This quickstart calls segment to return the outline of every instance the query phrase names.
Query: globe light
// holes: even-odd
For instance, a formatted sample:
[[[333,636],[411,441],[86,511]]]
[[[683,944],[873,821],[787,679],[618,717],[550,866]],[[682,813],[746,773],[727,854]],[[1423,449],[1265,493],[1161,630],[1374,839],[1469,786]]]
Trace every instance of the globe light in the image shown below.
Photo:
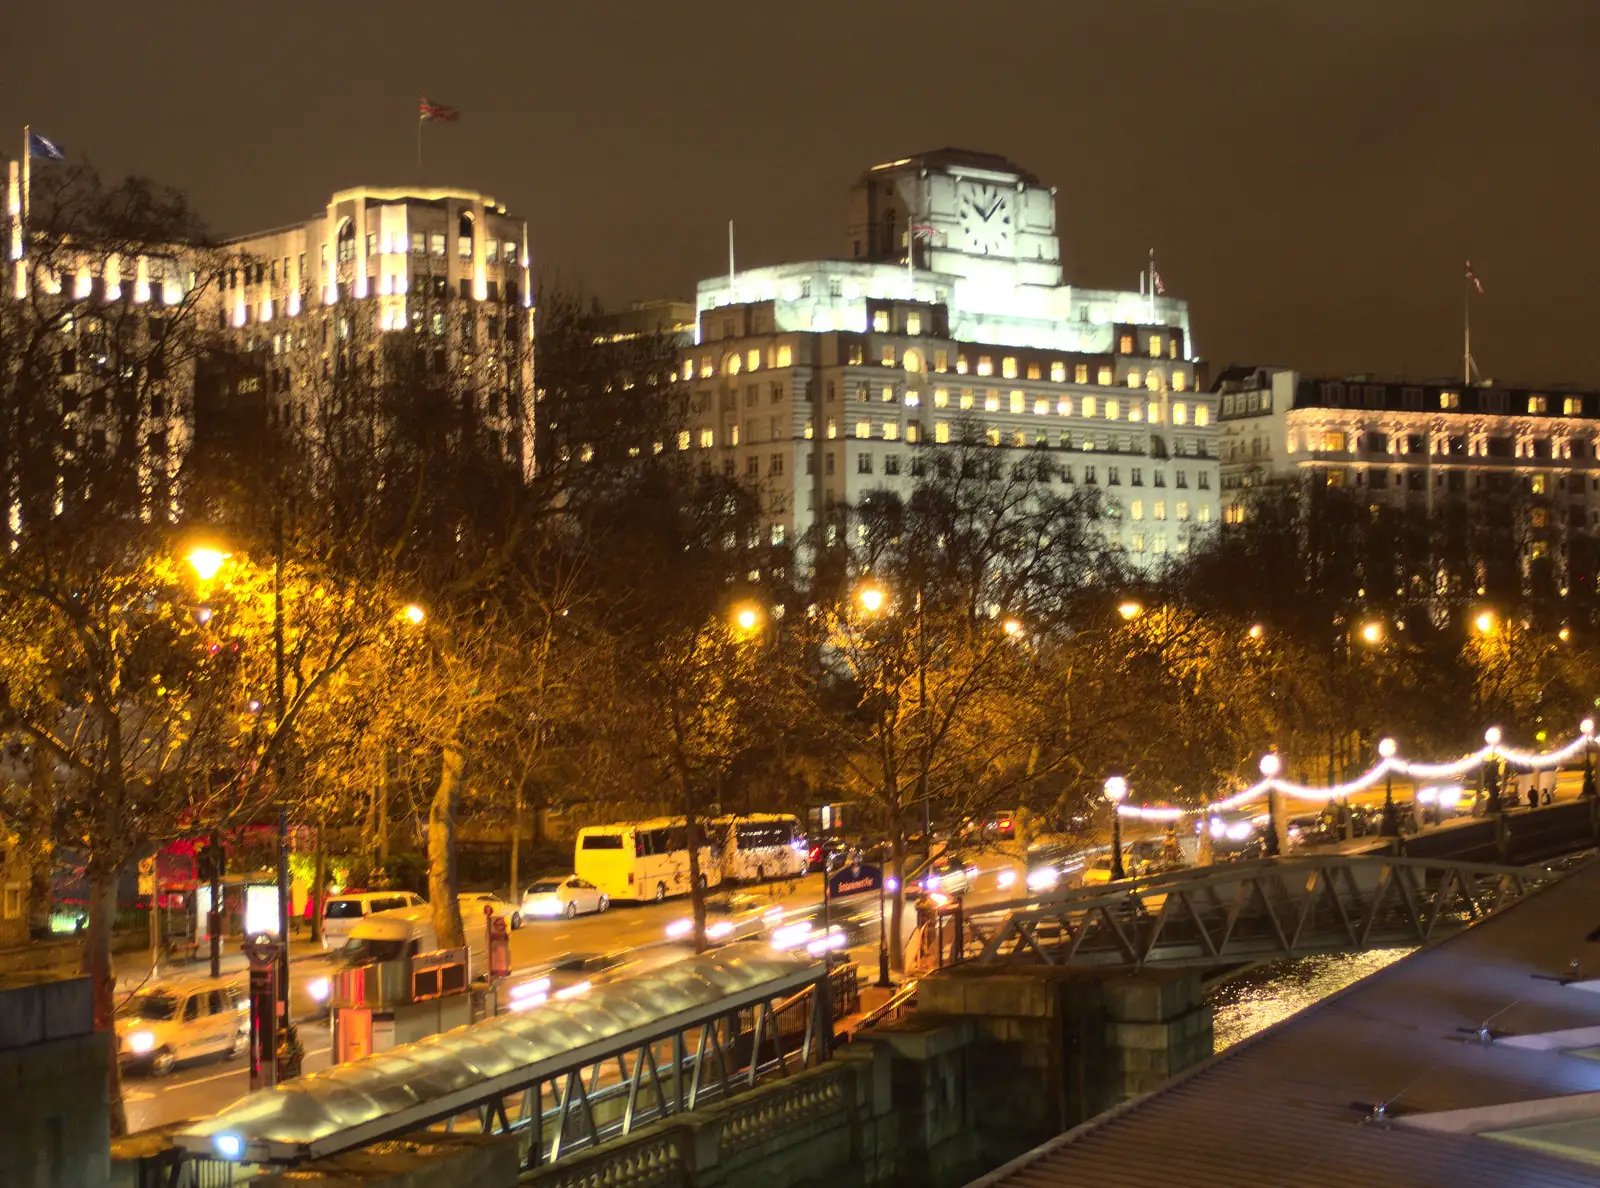
[[[1593,718],[1585,718],[1580,723],[1580,732],[1587,736],[1594,734],[1595,723]]]
[[[1122,603],[1118,606],[1118,612],[1124,620],[1131,621],[1144,612],[1141,604],[1135,601],[1130,600]]]
[[[426,613],[424,608],[417,604],[413,603],[405,606],[401,613],[406,620],[413,625],[420,625],[426,620]]]
[[[1369,621],[1361,626],[1360,633],[1362,640],[1369,645],[1376,645],[1382,641],[1383,635],[1383,625],[1376,621]]]
[[[1008,618],[1003,621],[1002,627],[1006,634],[1010,636],[1017,636],[1022,630],[1022,624],[1017,618]]]
[[[1397,748],[1395,740],[1387,737],[1379,741],[1378,749],[1381,756],[1385,759],[1390,759],[1395,755]]]
[[[200,547],[189,552],[186,559],[200,580],[209,581],[213,579],[231,554],[209,547]]]
[[[734,624],[741,632],[750,633],[755,631],[761,626],[763,617],[759,608],[752,603],[746,603],[734,608],[733,617]]]
[[[1260,623],[1250,625],[1247,635],[1253,640],[1260,640],[1264,634],[1264,629]]]
[[[1482,634],[1488,635],[1494,633],[1496,626],[1496,618],[1492,612],[1485,611],[1478,614],[1474,620],[1475,629]]]
[[[870,614],[876,614],[882,609],[886,601],[886,595],[882,588],[874,584],[867,584],[861,588],[858,594],[858,600],[863,609]]]
[[[1120,802],[1126,797],[1128,790],[1126,781],[1123,777],[1114,775],[1106,779],[1104,787],[1106,797],[1115,804]]]
[[[1570,626],[1564,625],[1558,631],[1558,637],[1561,642],[1566,642],[1570,641],[1572,632]]]
[[[1500,728],[1496,726],[1492,726],[1485,731],[1485,740],[1488,745],[1492,747],[1498,746],[1502,738],[1502,732]]]
[[[1259,766],[1263,776],[1270,780],[1277,776],[1281,768],[1281,761],[1277,753],[1268,753],[1262,756]]]

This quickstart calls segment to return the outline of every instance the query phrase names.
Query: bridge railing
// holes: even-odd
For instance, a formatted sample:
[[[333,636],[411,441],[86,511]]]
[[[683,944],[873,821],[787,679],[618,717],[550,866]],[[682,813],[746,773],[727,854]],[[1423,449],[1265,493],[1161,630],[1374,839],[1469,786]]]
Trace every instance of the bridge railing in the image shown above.
[[[1057,893],[935,917],[922,926],[936,933],[922,951],[936,954],[934,963],[1042,963],[1098,968],[1199,967],[1372,948],[1420,945],[1491,915],[1557,876],[1554,871],[1446,860],[1368,855],[1319,855],[1225,864],[1120,881],[1099,888]]]

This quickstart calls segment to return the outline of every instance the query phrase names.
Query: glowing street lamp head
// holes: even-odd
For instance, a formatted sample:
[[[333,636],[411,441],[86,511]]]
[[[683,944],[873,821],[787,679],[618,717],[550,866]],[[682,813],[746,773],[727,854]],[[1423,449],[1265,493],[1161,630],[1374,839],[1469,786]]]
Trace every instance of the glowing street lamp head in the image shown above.
[[[1107,798],[1115,804],[1120,802],[1126,797],[1128,790],[1125,778],[1114,775],[1106,779],[1104,787]]]
[[[1502,738],[1502,732],[1500,728],[1496,726],[1492,726],[1485,731],[1485,741],[1490,747],[1494,747],[1498,746]]]
[[[404,618],[412,625],[420,625],[426,620],[426,612],[423,607],[418,604],[413,603],[405,606],[401,612]]]
[[[1143,613],[1143,606],[1136,601],[1130,600],[1121,603],[1118,607],[1118,613],[1125,621],[1131,621]]]
[[[1585,718],[1580,723],[1580,730],[1583,735],[1588,736],[1593,735],[1595,728],[1595,722],[1593,718]]]
[[[1281,761],[1277,753],[1268,753],[1262,756],[1259,765],[1262,775],[1269,780],[1276,777],[1281,769]]]
[[[1390,759],[1396,754],[1397,747],[1395,740],[1391,738],[1383,738],[1378,745],[1378,749],[1381,756],[1385,759]]]
[[[858,593],[858,600],[862,608],[869,614],[875,614],[882,610],[886,601],[885,591],[878,585],[869,583],[863,586]]]
[[[1255,640],[1260,640],[1264,634],[1264,629],[1261,624],[1257,623],[1250,626],[1247,633],[1250,639]]]
[[[755,632],[762,626],[763,616],[759,607],[752,603],[742,603],[734,608],[732,616],[733,624],[739,632],[747,634]]]
[[[187,561],[199,579],[203,581],[211,581],[231,555],[211,547],[200,547],[192,550],[186,556]]]
[[[1564,625],[1558,631],[1558,637],[1561,642],[1569,642],[1572,634],[1570,626]]]
[[[1367,645],[1376,645],[1383,640],[1383,625],[1376,621],[1368,621],[1361,626],[1360,633],[1361,638]]]
[[[1491,612],[1485,611],[1478,614],[1474,620],[1475,629],[1481,634],[1488,635],[1494,633],[1497,623],[1495,615]]]
[[[1003,629],[1008,636],[1016,636],[1022,632],[1022,623],[1017,619],[1012,617],[1004,620],[1002,624]]]

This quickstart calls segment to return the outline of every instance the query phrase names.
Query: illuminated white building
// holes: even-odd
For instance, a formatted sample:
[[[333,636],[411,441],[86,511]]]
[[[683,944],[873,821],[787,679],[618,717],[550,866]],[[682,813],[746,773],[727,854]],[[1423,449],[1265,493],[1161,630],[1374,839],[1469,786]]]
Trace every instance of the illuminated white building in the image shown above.
[[[366,350],[384,334],[406,330],[436,342],[437,371],[450,373],[453,388],[471,396],[482,423],[498,434],[506,454],[532,467],[531,425],[533,321],[527,224],[490,197],[473,191],[422,187],[359,187],[336,192],[319,215],[302,223],[227,240],[222,247],[229,257],[210,296],[209,314],[262,362],[259,368],[225,382],[235,387],[262,384],[267,415],[308,424],[320,384],[344,361],[343,348]],[[235,390],[217,394],[227,402],[251,395]]]
[[[850,192],[850,257],[746,270],[700,282],[696,342],[681,353],[682,374],[691,394],[691,422],[677,448],[705,451],[700,463],[762,484],[772,542],[799,542],[816,528],[823,546],[848,528],[848,509],[875,488],[908,492],[918,473],[917,445],[950,443],[965,430],[999,449],[1040,451],[1059,490],[1090,483],[1105,496],[1105,532],[1136,561],[1151,563],[1186,549],[1193,529],[1213,522],[1217,507],[1214,399],[1199,383],[1185,302],[1148,293],[1087,290],[1063,282],[1053,191],[1002,158],[957,150],[944,150],[875,167]]]

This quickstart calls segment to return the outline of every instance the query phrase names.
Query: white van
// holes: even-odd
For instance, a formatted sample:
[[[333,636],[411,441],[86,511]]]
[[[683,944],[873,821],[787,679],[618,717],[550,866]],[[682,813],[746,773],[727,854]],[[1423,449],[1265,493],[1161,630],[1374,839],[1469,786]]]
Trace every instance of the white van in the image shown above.
[[[344,894],[328,897],[323,906],[322,948],[326,951],[338,949],[345,941],[356,924],[374,913],[426,904],[419,895],[405,891],[378,891]]]
[[[397,960],[440,949],[430,904],[417,904],[374,913],[354,923],[337,955],[343,964],[350,966]],[[469,977],[475,978],[487,972],[487,938],[484,920],[464,920],[464,925],[470,961]]]

